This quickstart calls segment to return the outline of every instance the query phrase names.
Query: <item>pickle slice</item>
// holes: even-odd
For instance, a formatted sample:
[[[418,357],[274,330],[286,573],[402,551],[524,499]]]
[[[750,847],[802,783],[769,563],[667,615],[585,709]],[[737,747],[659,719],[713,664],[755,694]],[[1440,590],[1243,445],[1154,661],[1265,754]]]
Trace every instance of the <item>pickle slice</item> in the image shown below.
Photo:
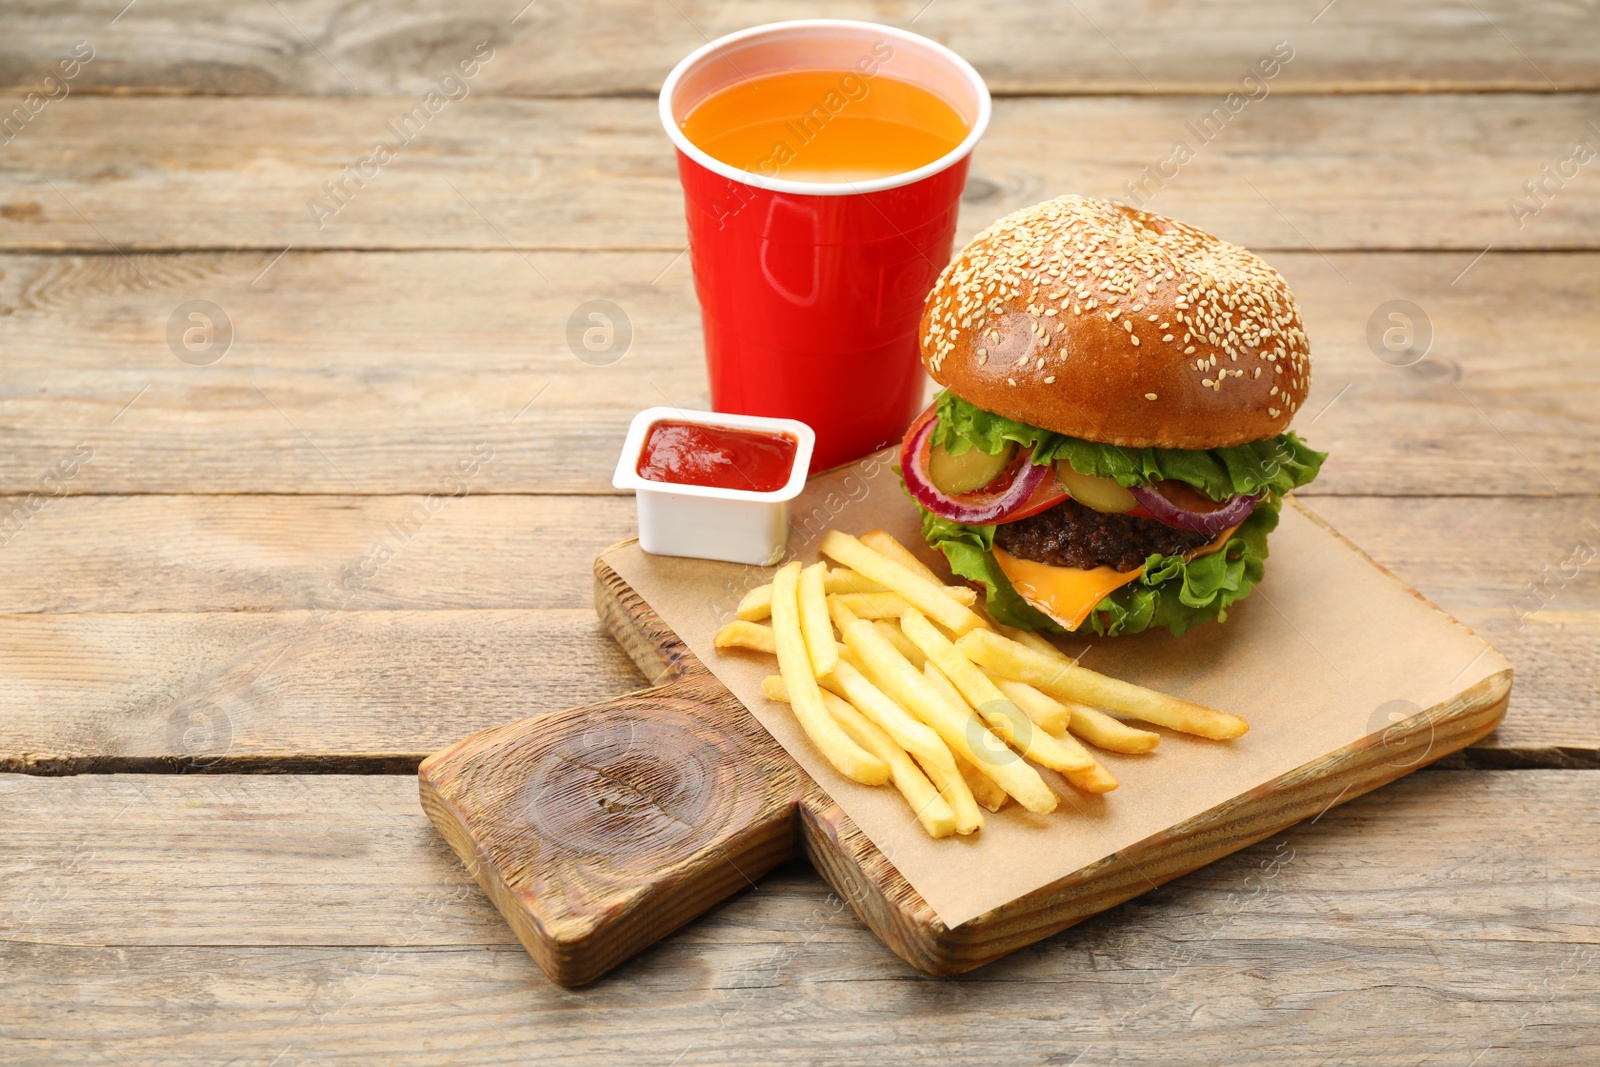
[[[1139,503],[1132,494],[1113,479],[1084,475],[1075,471],[1066,460],[1060,460],[1055,464],[1057,478],[1072,498],[1085,506],[1097,511],[1120,514],[1132,511]]]
[[[940,445],[936,443],[931,446],[928,463],[928,477],[937,489],[949,495],[965,494],[986,487],[1004,472],[1015,454],[1016,446],[1010,442],[998,456],[991,456],[974,446],[959,456],[951,455]]]

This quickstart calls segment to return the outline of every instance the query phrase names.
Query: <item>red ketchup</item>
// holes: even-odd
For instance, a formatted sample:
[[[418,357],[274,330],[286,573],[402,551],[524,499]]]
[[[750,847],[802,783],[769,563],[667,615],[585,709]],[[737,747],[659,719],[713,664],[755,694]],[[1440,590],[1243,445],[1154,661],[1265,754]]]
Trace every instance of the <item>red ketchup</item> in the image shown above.
[[[798,443],[792,435],[702,425],[686,422],[665,420],[654,423],[649,430],[637,466],[637,474],[646,480],[762,493],[780,490],[790,481]]]

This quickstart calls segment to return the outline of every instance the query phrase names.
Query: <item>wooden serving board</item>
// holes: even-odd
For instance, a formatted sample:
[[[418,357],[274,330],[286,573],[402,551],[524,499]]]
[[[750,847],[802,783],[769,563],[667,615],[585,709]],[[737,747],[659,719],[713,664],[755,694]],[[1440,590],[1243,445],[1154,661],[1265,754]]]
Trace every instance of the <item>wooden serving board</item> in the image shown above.
[[[1009,902],[949,928],[875,845],[606,560],[615,548],[595,562],[595,598],[598,615],[654,685],[616,699],[484,730],[423,761],[418,774],[426,813],[551,979],[569,987],[588,983],[792,857],[802,854],[894,952],[923,971],[944,976],[969,971],[1465,747],[1493,730],[1505,713],[1512,681],[1509,668],[1490,674],[1444,701],[1291,770]]]

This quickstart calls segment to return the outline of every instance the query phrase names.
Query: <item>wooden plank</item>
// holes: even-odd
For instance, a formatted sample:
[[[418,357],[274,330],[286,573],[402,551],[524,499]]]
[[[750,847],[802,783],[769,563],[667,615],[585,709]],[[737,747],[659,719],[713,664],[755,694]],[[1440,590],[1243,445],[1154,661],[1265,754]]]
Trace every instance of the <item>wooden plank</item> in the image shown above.
[[[78,95],[53,103],[8,144],[0,165],[0,248],[106,250],[108,240],[123,249],[446,248],[654,248],[673,254],[684,246],[683,208],[673,156],[650,99],[536,100],[471,96],[442,110],[368,180],[342,176],[360,161],[417,102],[411,98],[125,98]],[[1448,248],[1474,255],[1486,248],[1594,248],[1600,228],[1600,186],[1563,163],[1577,140],[1596,140],[1590,99],[1581,94],[1275,96],[1231,114],[1218,96],[1014,99],[998,102],[990,131],[975,155],[960,232],[964,237],[1008,211],[1067,190],[1143,203],[1241,243],[1263,249]],[[1508,203],[1548,167],[1570,173],[1535,217],[1515,218]],[[1194,156],[1168,164],[1160,187],[1129,188],[1172,156],[1180,140]],[[344,181],[341,207],[324,185]]]
[[[644,692],[483,730],[424,760],[418,770],[422,808],[545,974],[565,987],[589,984],[798,854],[800,840],[816,841],[796,804],[820,819],[836,807],[731,694],[703,670]],[[665,646],[682,646],[636,595],[632,603],[650,616]],[[868,915],[886,904],[870,890],[856,898]]]
[[[1195,3],[1175,7],[1154,1],[1087,0],[1062,7],[953,0],[813,5],[767,2],[754,9],[690,0],[664,5],[632,0],[576,5],[506,3],[467,11],[437,0],[386,5],[381,12],[316,0],[275,5],[258,0],[230,5],[140,5],[119,15],[121,0],[82,0],[14,12],[0,59],[0,86],[31,87],[50,58],[80,38],[94,42],[95,58],[73,84],[78,92],[379,94],[425,92],[480,40],[492,41],[496,51],[474,85],[479,93],[540,94],[653,93],[671,65],[708,39],[755,23],[819,15],[889,22],[934,37],[971,59],[997,92],[1228,92],[1279,39],[1292,43],[1295,58],[1271,84],[1275,92],[1474,89],[1595,89],[1594,26],[1579,7],[1544,0],[1515,7],[1490,2],[1466,11],[1441,0],[1401,6],[1350,2],[1328,10],[1287,0]]]
[[[424,496],[78,496],[57,500],[11,537],[0,554],[0,613],[241,612],[479,609],[568,609],[585,607],[592,599],[591,561],[609,546],[636,534],[635,504],[630,497],[474,495],[447,499],[435,513]]]
[[[1158,826],[1048,883],[991,902],[959,923],[925,899],[903,849],[881,848],[753,719],[722,680],[692,667],[649,690],[484,730],[428,757],[418,769],[424,811],[545,973],[566,987],[591,983],[800,850],[892,951],[920,970],[939,975],[964,974],[1031,945],[1176,877],[1233,853],[1470,745],[1492,731],[1505,712],[1511,671],[1485,678],[1375,739],[1315,751],[1296,769],[1256,781],[1180,820],[1157,808]],[[623,545],[596,562],[596,604],[609,630],[647,665],[686,653],[681,639],[628,580],[617,557],[631,548]],[[1131,797],[1110,803],[1139,810],[1138,782]]]
[[[7,976],[6,1047],[31,1064],[80,1064],[113,1047],[125,1058],[189,1065],[290,1055],[466,1065],[504,1063],[538,1046],[540,1063],[710,1063],[862,1061],[860,1050],[894,1046],[931,1063],[1031,1064],[1076,1055],[1089,1064],[1113,1046],[1119,1063],[1168,1064],[1179,1041],[1186,1064],[1306,1064],[1304,1049],[1337,1049],[1369,1063],[1409,1065],[1429,1056],[1525,1065],[1591,1060],[1600,1023],[1600,870],[1593,847],[1600,779],[1588,772],[1424,772],[1309,821],[954,983],[920,976],[888,953],[809,869],[784,869],[578,995],[549,985],[424,822],[411,778],[321,776],[0,778],[0,829],[17,847],[0,852],[0,954]]]
[[[1383,565],[1485,638],[1510,659],[1517,673],[1510,712],[1500,729],[1466,755],[1489,761],[1529,760],[1545,766],[1600,766],[1600,727],[1592,710],[1600,703],[1600,584],[1595,573],[1600,545],[1600,524],[1594,497],[1576,497],[1537,503],[1522,499],[1485,501],[1459,497],[1389,500],[1321,497],[1312,503],[1314,510]]]
[[[609,492],[616,448],[634,411],[656,404],[707,407],[697,311],[687,259],[660,252],[531,254],[548,283],[511,251],[496,253],[289,253],[274,264],[272,254],[0,256],[0,339],[8,359],[0,399],[8,446],[0,451],[0,490],[16,493],[238,492],[429,493],[485,444],[495,451],[469,480],[472,492]],[[1281,253],[1268,256],[1295,286],[1313,338],[1316,382],[1298,425],[1307,438],[1335,455],[1308,493],[1563,495],[1600,479],[1590,399],[1600,384],[1600,255],[1465,253]],[[234,325],[234,345],[212,366],[191,366],[175,357],[165,332],[177,308],[194,298],[213,301]],[[1411,367],[1380,361],[1364,338],[1379,308],[1397,298],[1419,304],[1434,331],[1432,354]],[[590,298],[615,302],[629,321],[631,347],[611,366],[584,362],[567,340],[568,319]],[[60,485],[43,481],[82,441],[93,458]]]
[[[54,502],[0,552],[0,709],[0,758],[8,767],[115,766],[219,755],[182,717],[190,707],[226,709],[230,760],[394,763],[405,766],[473,731],[524,716],[638,689],[644,682],[600,630],[590,607],[589,560],[602,548],[634,533],[632,502],[626,498],[468,497],[454,502],[403,545],[387,525],[410,512],[416,498],[218,497],[71,498]],[[1471,750],[1474,759],[1584,766],[1600,763],[1600,725],[1591,711],[1600,699],[1600,589],[1591,566],[1567,566],[1582,543],[1600,549],[1593,496],[1541,499],[1320,497],[1310,506],[1379,562],[1496,645],[1519,672],[1511,708],[1502,729]],[[260,686],[241,690],[240,683],[285,646],[294,651]],[[368,656],[391,671],[364,690],[352,684]],[[427,641],[428,656],[410,666],[393,640]],[[427,715],[407,705],[406,685],[427,685]],[[487,642],[498,658],[489,676],[475,679]],[[385,544],[395,553],[379,567],[371,563]],[[185,728],[167,732],[174,715]]]
[[[0,707],[6,708],[0,769],[47,772],[198,766],[213,769],[287,768],[412,769],[421,756],[486,725],[596,700],[640,686],[639,674],[585,606],[566,610],[312,611],[204,614],[158,613],[0,616]]]

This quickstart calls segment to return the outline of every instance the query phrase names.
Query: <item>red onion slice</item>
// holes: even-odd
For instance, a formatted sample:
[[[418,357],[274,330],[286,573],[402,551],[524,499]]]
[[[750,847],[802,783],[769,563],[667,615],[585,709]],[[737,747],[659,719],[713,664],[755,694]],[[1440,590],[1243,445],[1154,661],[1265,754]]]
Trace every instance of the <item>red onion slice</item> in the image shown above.
[[[1241,522],[1250,515],[1261,498],[1260,494],[1235,496],[1214,510],[1204,511],[1193,510],[1180,506],[1152,486],[1134,486],[1129,490],[1154,519],[1174,528],[1216,535]]]
[[[985,525],[1001,520],[1027,503],[1041,483],[1052,475],[1049,465],[1033,465],[1025,450],[1019,450],[1020,463],[1014,477],[1002,488],[994,492],[977,491],[957,496],[948,495],[937,488],[928,473],[927,464],[937,418],[929,418],[914,427],[906,439],[902,452],[902,476],[910,493],[927,510],[941,517],[967,525]]]

